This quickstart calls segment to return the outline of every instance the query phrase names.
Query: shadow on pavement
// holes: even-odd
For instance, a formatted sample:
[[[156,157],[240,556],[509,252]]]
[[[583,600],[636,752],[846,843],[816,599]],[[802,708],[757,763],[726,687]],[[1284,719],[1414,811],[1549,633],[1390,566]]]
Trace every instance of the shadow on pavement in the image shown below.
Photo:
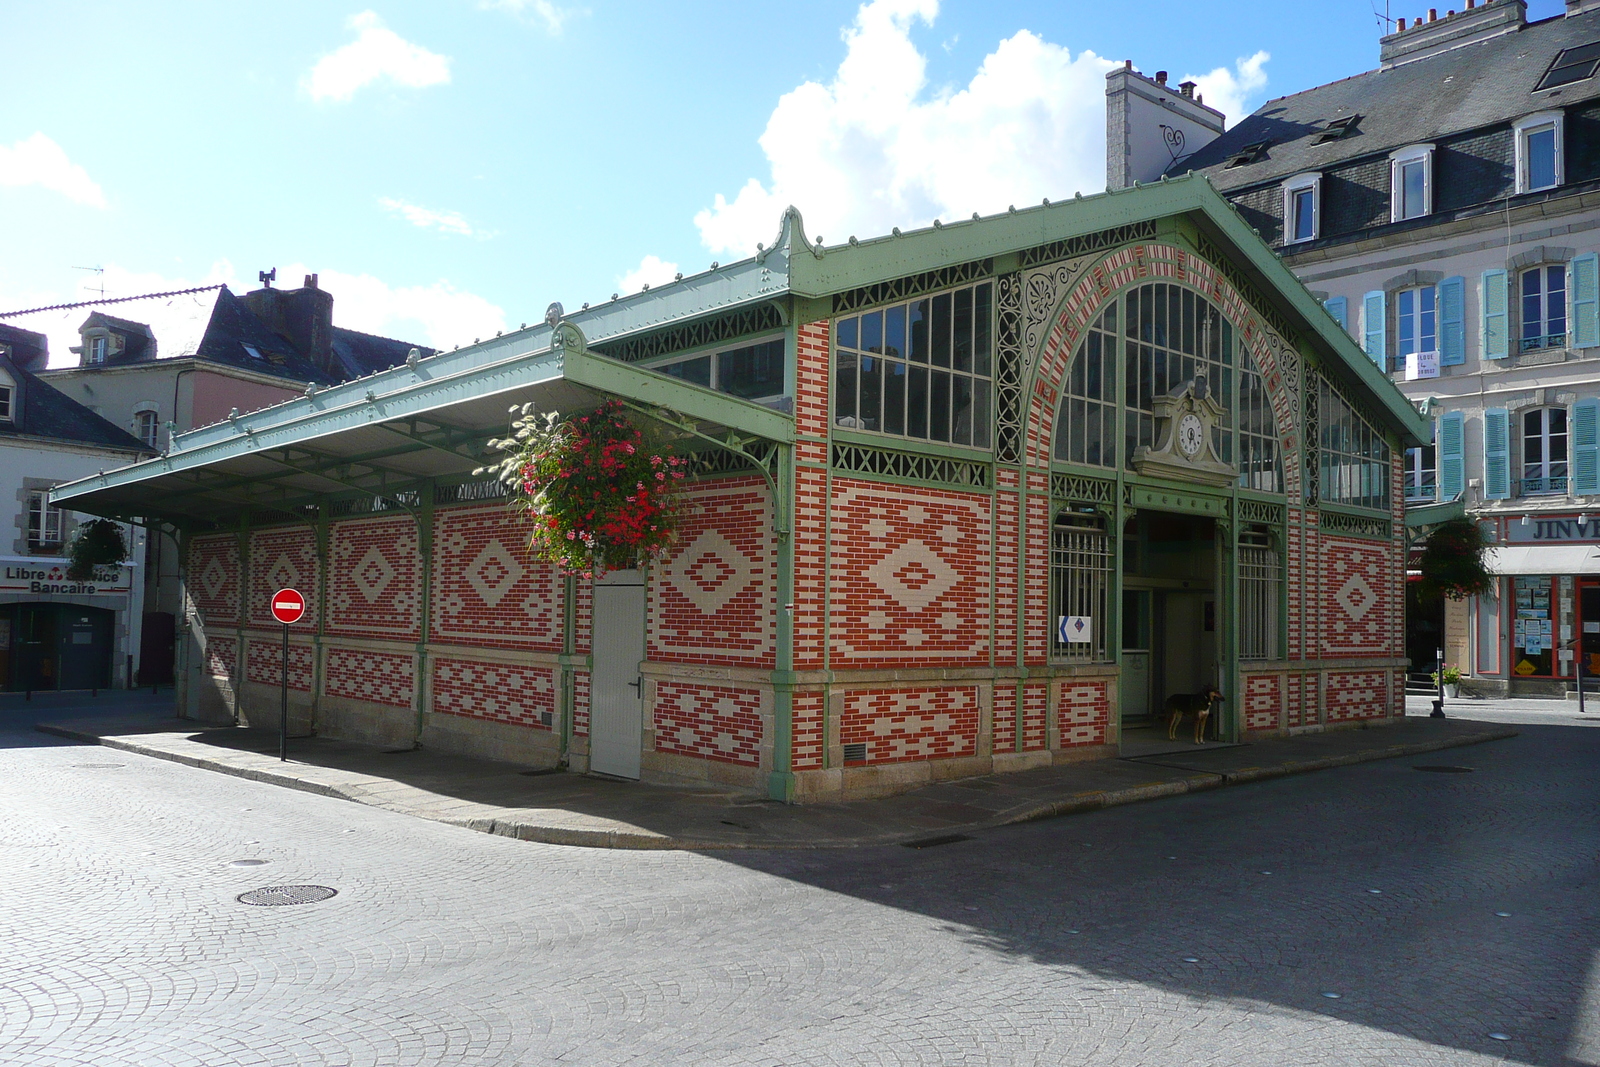
[[[1153,987],[1188,997],[1194,1027],[1204,1031],[1208,1004],[1254,1002],[1258,1027],[1291,1036],[1300,1018],[1328,1017],[1433,1044],[1529,1064],[1597,1063],[1600,1043],[1580,1022],[1595,1010],[1599,975],[1590,972],[1600,935],[1595,864],[1600,848],[1595,768],[1600,762],[1600,731],[1533,725],[1519,739],[1356,767],[1014,827],[921,848],[885,846],[840,853],[713,852],[719,860],[937,919],[979,946],[1083,973],[1095,980],[1101,1005],[1119,989]],[[1471,772],[1418,772],[1416,766],[1467,766]]]
[[[149,730],[170,730],[176,721],[173,689],[170,685],[159,687],[153,694],[151,689],[50,692],[20,693],[0,693],[0,748],[68,745],[81,742],[37,732],[36,726],[93,717],[120,732],[133,733]]]

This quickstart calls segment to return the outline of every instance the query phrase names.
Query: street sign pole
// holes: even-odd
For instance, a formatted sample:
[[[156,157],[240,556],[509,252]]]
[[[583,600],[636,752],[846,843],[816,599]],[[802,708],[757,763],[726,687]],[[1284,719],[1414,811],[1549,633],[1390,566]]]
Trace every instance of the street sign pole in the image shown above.
[[[289,627],[286,623],[282,628],[282,663],[281,686],[280,741],[280,761],[286,761],[286,751],[288,716],[288,684],[287,680],[289,643]]]
[[[304,596],[293,588],[283,588],[274,593],[271,602],[271,614],[283,627],[282,644],[280,728],[280,761],[286,761],[288,709],[289,631],[291,625],[300,620],[305,611],[306,604]]]

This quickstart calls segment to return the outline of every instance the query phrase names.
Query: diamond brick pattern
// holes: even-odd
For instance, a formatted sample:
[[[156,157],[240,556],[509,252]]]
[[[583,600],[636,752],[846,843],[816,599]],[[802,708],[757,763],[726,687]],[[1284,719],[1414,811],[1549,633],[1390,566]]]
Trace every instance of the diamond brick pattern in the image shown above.
[[[328,632],[353,636],[389,637],[415,640],[419,634],[420,594],[417,524],[409,518],[388,518],[335,523],[330,530],[331,558]]]
[[[334,648],[327,651],[324,690],[327,695],[394,707],[409,708],[413,699],[415,666],[413,656],[344,648]]]
[[[989,629],[989,498],[928,489],[914,490],[836,477],[834,484],[831,620],[835,663],[848,662],[850,666],[985,663]]]
[[[652,713],[656,750],[746,766],[759,766],[762,737],[761,694],[755,689],[673,682],[658,682]]]
[[[649,657],[656,661],[713,665],[772,666],[775,620],[771,520],[765,485],[759,477],[742,477],[688,490],[677,550],[652,574],[649,586]]]
[[[1276,674],[1252,674],[1244,677],[1244,713],[1246,730],[1269,730],[1278,728],[1282,703],[1282,679]]]
[[[281,641],[249,639],[246,646],[246,675],[250,682],[281,687],[283,652]],[[289,648],[289,690],[308,692],[313,689],[314,667],[314,649],[309,643],[291,641]]]
[[[237,638],[208,635],[206,640],[205,657],[207,671],[213,677],[235,677],[237,669],[238,643]]]
[[[1110,682],[1106,680],[1073,681],[1062,684],[1060,698],[1057,710],[1060,747],[1065,748],[1106,744],[1110,710]]]
[[[1395,551],[1386,543],[1325,536],[1322,541],[1321,623],[1324,655],[1385,654],[1393,648],[1391,628],[1401,625],[1399,614],[1402,609]]]
[[[792,696],[793,770],[821,769],[824,765],[823,754],[825,739],[824,724],[825,694],[820,691],[796,691]]]
[[[867,743],[867,764],[876,764],[975,755],[979,720],[978,689],[972,686],[936,688],[855,690],[847,693],[839,737],[843,744]]]
[[[537,730],[552,731],[554,726],[543,723],[542,713],[551,713],[553,725],[556,706],[556,682],[554,669],[440,657],[431,664],[432,708],[434,712],[528,727]]]
[[[1383,670],[1329,672],[1327,677],[1326,706],[1326,721],[1331,723],[1385,717],[1389,705],[1388,684],[1390,672]]]
[[[528,554],[529,529],[525,520],[509,511],[502,503],[488,506],[441,509],[435,516],[431,631],[437,640],[471,646],[561,651],[563,581],[554,567],[533,561]]]
[[[248,624],[276,631],[282,626],[271,615],[270,599],[280,588],[291,587],[298,589],[306,598],[306,610],[300,621],[289,627],[291,632],[309,634],[316,630],[323,599],[314,532],[305,526],[253,531],[249,541],[249,601],[247,614]]]
[[[239,621],[240,563],[238,539],[234,534],[196,537],[190,546],[187,558],[187,591],[205,626],[214,627],[235,625]]]

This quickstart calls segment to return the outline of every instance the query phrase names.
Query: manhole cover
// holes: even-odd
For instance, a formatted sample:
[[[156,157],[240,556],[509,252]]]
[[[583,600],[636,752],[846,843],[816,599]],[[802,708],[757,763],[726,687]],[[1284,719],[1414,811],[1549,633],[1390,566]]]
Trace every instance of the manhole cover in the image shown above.
[[[117,763],[81,763],[72,765],[73,767],[81,769],[116,769],[123,768],[125,765]]]
[[[253,867],[266,865],[269,861],[261,859],[240,859],[233,861],[228,864],[232,867]]]
[[[336,895],[337,891],[329,887],[310,885],[291,885],[266,887],[241,894],[236,899],[242,903],[259,906],[284,906],[314,903],[329,899]]]
[[[1475,768],[1465,766],[1445,765],[1417,765],[1412,768],[1417,771],[1440,773],[1474,773]]]

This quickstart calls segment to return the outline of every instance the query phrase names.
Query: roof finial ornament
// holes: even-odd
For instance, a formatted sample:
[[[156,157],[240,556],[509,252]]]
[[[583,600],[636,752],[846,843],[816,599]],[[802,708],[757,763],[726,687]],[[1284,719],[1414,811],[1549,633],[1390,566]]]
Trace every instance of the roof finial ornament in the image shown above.
[[[544,321],[550,328],[554,329],[564,316],[564,307],[558,300],[548,305],[544,317]]]

